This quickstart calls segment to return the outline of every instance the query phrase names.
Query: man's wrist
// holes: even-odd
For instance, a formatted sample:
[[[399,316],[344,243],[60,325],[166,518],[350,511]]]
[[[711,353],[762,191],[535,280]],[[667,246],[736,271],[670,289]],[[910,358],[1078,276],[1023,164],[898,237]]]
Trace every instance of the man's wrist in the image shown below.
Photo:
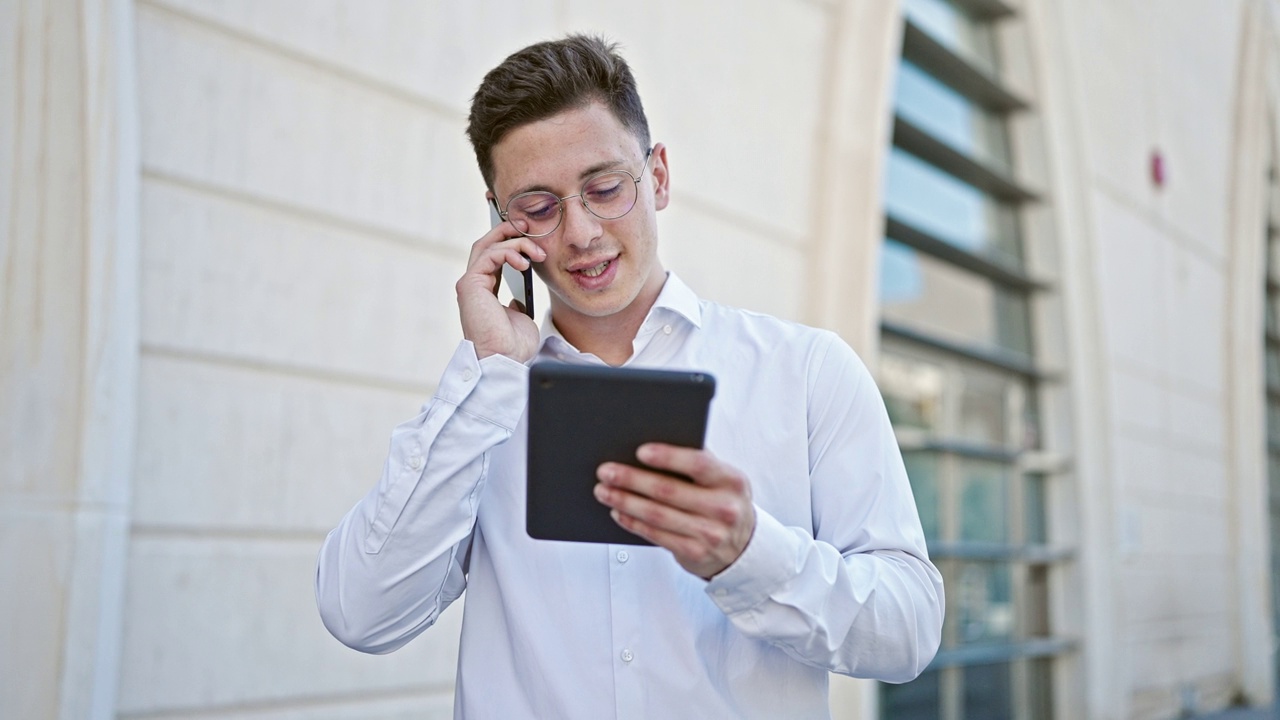
[[[709,580],[705,591],[726,614],[747,610],[765,601],[775,589],[785,584],[794,574],[794,561],[796,554],[796,538],[793,531],[755,505],[755,526],[748,544],[736,560]]]

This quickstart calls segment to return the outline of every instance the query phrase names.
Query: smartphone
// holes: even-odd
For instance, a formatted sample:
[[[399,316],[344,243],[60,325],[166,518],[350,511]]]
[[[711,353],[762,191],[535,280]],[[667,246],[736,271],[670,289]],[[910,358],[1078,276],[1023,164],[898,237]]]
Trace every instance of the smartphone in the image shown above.
[[[522,270],[518,270],[510,265],[504,263],[502,269],[502,278],[507,284],[513,297],[523,302],[526,314],[532,319],[534,315],[532,276],[532,271],[531,267]],[[496,201],[492,199],[488,202],[491,222],[491,227],[495,227],[503,222],[497,208]],[[529,259],[527,255],[522,254],[525,258]]]

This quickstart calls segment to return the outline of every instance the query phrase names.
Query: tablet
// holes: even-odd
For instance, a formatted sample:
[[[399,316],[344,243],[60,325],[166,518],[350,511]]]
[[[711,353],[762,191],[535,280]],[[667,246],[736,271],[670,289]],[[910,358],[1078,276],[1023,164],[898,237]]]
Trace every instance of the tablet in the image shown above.
[[[608,460],[638,466],[635,450],[647,441],[702,448],[710,403],[716,387],[713,376],[700,372],[620,368],[543,362],[534,364],[530,369],[527,474],[527,533],[535,539],[642,545],[652,544],[617,525],[593,494],[598,466]]]

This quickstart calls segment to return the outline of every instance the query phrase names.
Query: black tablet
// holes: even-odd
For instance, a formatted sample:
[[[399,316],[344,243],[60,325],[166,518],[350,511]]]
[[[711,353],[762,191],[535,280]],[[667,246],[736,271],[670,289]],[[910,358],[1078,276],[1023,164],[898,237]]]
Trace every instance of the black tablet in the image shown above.
[[[528,409],[527,504],[526,532],[535,539],[643,545],[652,544],[618,526],[593,494],[598,466],[608,460],[640,466],[635,449],[649,441],[699,448],[703,446],[710,402],[715,390],[715,379],[707,373],[589,366],[544,362],[531,366]]]

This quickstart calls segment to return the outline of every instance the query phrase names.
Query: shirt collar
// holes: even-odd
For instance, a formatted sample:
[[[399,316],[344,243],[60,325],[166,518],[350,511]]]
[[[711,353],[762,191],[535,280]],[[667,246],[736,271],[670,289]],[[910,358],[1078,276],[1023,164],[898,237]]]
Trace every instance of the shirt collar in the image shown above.
[[[683,318],[695,328],[701,328],[701,305],[696,293],[673,272],[668,271],[663,287],[641,326],[640,334],[663,314],[673,314]],[[541,326],[540,333],[540,352],[550,343],[554,345],[559,344],[572,347],[563,337],[548,312]]]

